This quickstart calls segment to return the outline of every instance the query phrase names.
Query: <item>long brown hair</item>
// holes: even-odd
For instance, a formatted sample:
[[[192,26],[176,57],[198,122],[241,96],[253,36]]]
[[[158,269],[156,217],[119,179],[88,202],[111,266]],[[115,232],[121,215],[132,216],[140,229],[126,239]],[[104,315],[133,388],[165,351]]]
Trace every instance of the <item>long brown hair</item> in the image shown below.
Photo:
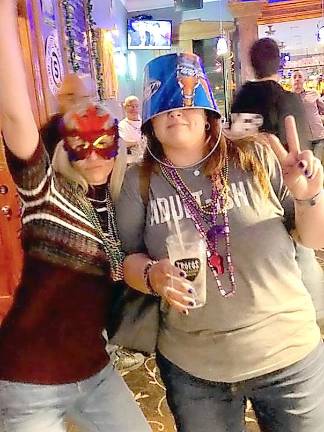
[[[259,183],[263,192],[266,197],[269,193],[269,177],[255,151],[255,137],[245,137],[241,139],[233,140],[229,139],[222,132],[218,147],[212,154],[208,160],[205,167],[204,172],[206,176],[210,177],[215,173],[220,172],[226,161],[227,156],[230,161],[233,161],[235,166],[247,172],[251,172],[255,181]],[[161,144],[154,134],[154,131],[151,120],[142,126],[142,131],[147,140],[147,144],[158,159],[164,159],[164,154],[163,149]],[[206,110],[207,121],[210,125],[210,129],[206,133],[208,140],[208,146],[211,150],[219,138],[220,121],[213,111]],[[157,163],[149,152],[146,149],[143,160],[143,165],[148,172],[157,171]]]

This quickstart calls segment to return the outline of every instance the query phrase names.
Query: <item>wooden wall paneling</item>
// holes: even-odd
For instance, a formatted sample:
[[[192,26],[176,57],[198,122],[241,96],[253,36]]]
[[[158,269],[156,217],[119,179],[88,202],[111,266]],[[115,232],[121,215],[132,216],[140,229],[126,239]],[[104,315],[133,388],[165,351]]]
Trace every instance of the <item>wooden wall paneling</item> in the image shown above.
[[[300,20],[321,17],[323,13],[322,8],[321,0],[290,0],[281,2],[271,3],[264,4],[261,16],[258,21],[259,24],[267,24],[283,22],[287,22],[296,20]]]

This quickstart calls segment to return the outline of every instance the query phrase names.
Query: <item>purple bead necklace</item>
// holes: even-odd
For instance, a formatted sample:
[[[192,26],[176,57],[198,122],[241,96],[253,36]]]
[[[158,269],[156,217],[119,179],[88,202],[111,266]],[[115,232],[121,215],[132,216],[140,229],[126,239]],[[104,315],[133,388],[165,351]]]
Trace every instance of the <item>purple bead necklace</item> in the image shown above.
[[[201,237],[206,241],[207,249],[207,262],[215,278],[218,289],[221,295],[225,297],[234,295],[236,287],[234,272],[230,248],[230,233],[229,220],[227,212],[228,190],[228,159],[226,159],[226,163],[221,173],[212,177],[212,186],[211,203],[207,206],[201,207],[189,189],[180,176],[177,170],[168,166],[173,164],[167,159],[167,165],[159,164],[163,176],[173,188],[177,191],[182,202]],[[231,288],[225,290],[218,276],[224,274],[224,260],[218,251],[219,238],[223,238],[225,243],[225,253],[226,265]],[[217,219],[222,215],[223,219],[223,223],[219,224]],[[207,223],[210,228],[205,228]]]

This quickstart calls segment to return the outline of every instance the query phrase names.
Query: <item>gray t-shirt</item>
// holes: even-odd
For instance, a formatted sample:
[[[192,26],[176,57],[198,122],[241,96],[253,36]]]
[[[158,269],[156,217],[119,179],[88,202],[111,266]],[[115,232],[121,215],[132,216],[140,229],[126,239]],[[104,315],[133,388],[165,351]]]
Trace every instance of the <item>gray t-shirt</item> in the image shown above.
[[[257,181],[252,178],[252,174],[230,165],[229,176],[230,195],[228,212],[230,227],[231,250],[238,292],[232,297],[224,298],[220,295],[212,272],[207,268],[207,301],[205,306],[190,311],[187,317],[162,303],[161,314],[161,324],[158,347],[161,353],[180,368],[197,377],[220,382],[236,382],[269,373],[292,364],[306,356],[320,342],[320,335],[311,298],[301,280],[300,272],[295,259],[295,246],[284,224],[284,218],[293,219],[293,205],[284,186],[279,165],[272,152],[258,145],[256,150],[269,175],[271,186],[269,198],[265,198]],[[146,251],[152,259],[167,258],[166,239],[168,232],[167,219],[176,214],[184,229],[196,231],[176,192],[160,174],[152,173],[150,184],[149,202],[146,210],[141,198],[139,184],[139,167],[133,166],[127,173],[117,207],[117,219],[124,250],[128,253]],[[180,175],[198,200],[203,204],[211,197],[211,181],[202,174],[194,176],[194,168],[179,170]],[[223,285],[230,285],[226,271],[220,278]],[[219,251],[225,256],[224,244]]]

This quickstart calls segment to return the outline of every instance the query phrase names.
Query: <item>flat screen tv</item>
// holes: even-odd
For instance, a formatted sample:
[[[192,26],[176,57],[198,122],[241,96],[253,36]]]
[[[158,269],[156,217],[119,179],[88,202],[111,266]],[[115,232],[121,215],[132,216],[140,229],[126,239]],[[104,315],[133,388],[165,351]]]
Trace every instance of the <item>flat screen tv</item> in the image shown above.
[[[150,20],[128,19],[128,49],[170,49],[171,47],[172,40],[171,36],[172,22],[168,20]]]

